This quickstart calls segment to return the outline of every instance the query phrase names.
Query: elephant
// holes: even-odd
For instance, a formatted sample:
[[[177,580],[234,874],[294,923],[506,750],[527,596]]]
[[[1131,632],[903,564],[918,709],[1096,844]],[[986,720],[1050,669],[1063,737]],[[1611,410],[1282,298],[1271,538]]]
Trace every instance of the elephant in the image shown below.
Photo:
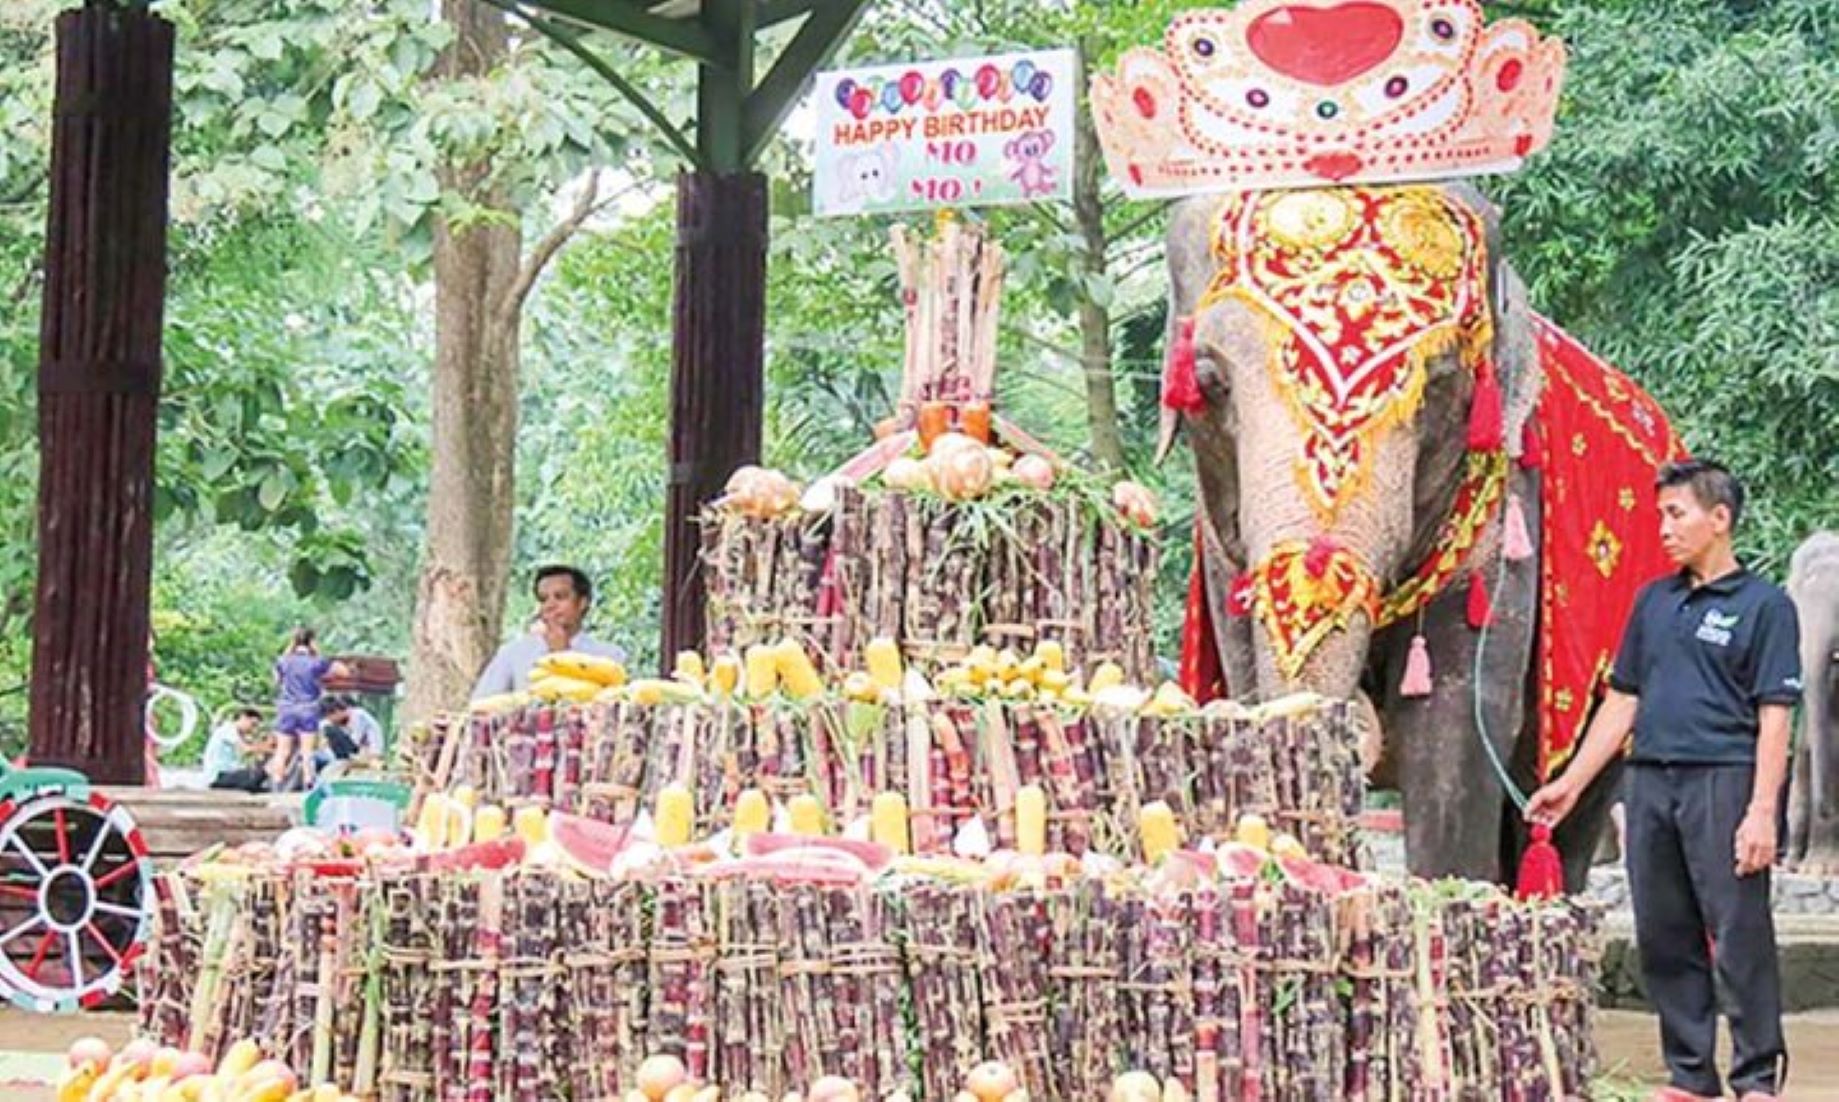
[[[1509,879],[1526,843],[1526,830],[1495,775],[1505,770],[1522,792],[1533,789],[1538,768],[1536,639],[1539,626],[1541,469],[1502,458],[1505,480],[1535,546],[1506,557],[1499,525],[1480,533],[1464,567],[1412,615],[1382,627],[1370,601],[1347,599],[1351,612],[1314,631],[1308,653],[1286,652],[1272,619],[1245,610],[1306,608],[1326,584],[1341,593],[1397,594],[1436,547],[1473,467],[1469,444],[1481,388],[1497,390],[1502,450],[1519,455],[1523,428],[1541,399],[1541,331],[1523,282],[1500,256],[1498,212],[1466,182],[1387,189],[1334,188],[1183,198],[1171,211],[1168,244],[1170,366],[1165,382],[1162,456],[1184,428],[1196,467],[1197,588],[1212,634],[1201,660],[1215,660],[1229,695],[1265,699],[1304,690],[1356,700],[1384,743],[1368,749],[1374,779],[1402,794],[1407,860],[1414,875]],[[1288,286],[1299,312],[1371,308],[1373,287],[1390,302],[1448,292],[1450,230],[1437,219],[1472,225],[1474,277],[1488,309],[1470,325],[1467,348],[1456,338],[1432,342],[1418,378],[1396,378],[1391,407],[1379,401],[1357,458],[1300,408],[1321,397],[1307,378],[1288,389],[1277,381],[1289,336],[1260,298]],[[1556,833],[1568,891],[1581,890],[1620,772],[1611,768]],[[1373,267],[1415,262],[1398,250],[1375,252],[1387,238],[1346,237],[1346,205],[1363,203],[1365,224],[1430,246],[1409,293],[1364,277]],[[1271,286],[1252,293],[1220,284],[1269,233],[1285,233],[1288,251],[1269,263]],[[1414,670],[1413,649],[1437,655],[1437,681],[1427,696],[1406,696],[1398,687]],[[1486,632],[1472,629],[1476,588],[1487,591]],[[1627,512],[1625,525],[1659,527],[1650,513]],[[1358,394],[1357,374],[1334,377]],[[1333,452],[1327,461],[1309,459],[1311,447]],[[1652,503],[1652,469],[1642,486]],[[1246,204],[1262,204],[1249,222]]]
[[[1834,740],[1839,738],[1839,622],[1839,533],[1824,530],[1808,538],[1792,555],[1787,588],[1799,617],[1803,693],[1800,728],[1795,748],[1788,811],[1787,862],[1798,871],[1824,875],[1839,874],[1839,762],[1834,759]]]

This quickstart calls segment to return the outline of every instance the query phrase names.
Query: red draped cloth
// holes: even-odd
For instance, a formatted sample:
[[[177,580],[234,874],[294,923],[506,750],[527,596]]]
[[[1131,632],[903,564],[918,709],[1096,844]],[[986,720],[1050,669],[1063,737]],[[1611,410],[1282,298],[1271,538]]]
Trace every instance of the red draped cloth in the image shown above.
[[[1546,779],[1567,762],[1584,730],[1593,702],[1601,696],[1634,598],[1643,584],[1673,569],[1660,544],[1655,476],[1660,465],[1686,454],[1663,411],[1643,389],[1545,318],[1535,318],[1545,382],[1543,395],[1528,437],[1528,456],[1543,466],[1539,659],[1540,777]]]

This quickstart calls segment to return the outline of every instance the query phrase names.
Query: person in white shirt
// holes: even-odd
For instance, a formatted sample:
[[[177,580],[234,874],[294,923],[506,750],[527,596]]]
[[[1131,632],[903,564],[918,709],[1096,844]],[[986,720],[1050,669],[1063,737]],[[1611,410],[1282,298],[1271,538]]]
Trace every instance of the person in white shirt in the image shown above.
[[[263,719],[258,709],[243,707],[213,730],[206,743],[201,763],[206,784],[212,788],[257,792],[265,789],[266,771],[253,764],[252,757],[261,749],[250,741]]]
[[[582,632],[581,627],[592,600],[592,585],[586,574],[573,566],[553,565],[540,568],[535,575],[534,594],[538,603],[538,621],[534,628],[503,645],[480,675],[470,695],[473,700],[505,693],[527,690],[535,664],[548,653],[570,651],[625,661],[625,652],[616,645],[596,640]]]

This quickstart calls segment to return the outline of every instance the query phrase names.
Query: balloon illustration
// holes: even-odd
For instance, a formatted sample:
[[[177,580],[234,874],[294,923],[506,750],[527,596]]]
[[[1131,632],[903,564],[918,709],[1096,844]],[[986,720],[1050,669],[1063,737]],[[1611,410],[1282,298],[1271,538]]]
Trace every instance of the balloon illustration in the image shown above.
[[[1035,74],[1031,83],[1028,88],[1029,93],[1039,102],[1045,102],[1051,93],[1053,85],[1052,75],[1044,70]]]
[[[1026,91],[1030,89],[1035,75],[1038,71],[1032,61],[1024,58],[1016,62],[1012,71],[1013,86],[1019,90]]]
[[[964,80],[958,87],[954,98],[959,107],[964,110],[970,110],[976,103],[980,92],[977,83],[971,80]]]
[[[849,105],[850,112],[857,120],[865,120],[873,110],[875,100],[867,88],[857,87],[852,94]]]
[[[891,113],[898,113],[904,105],[902,89],[898,83],[889,83],[883,87],[881,101],[883,106]]]
[[[845,78],[836,85],[835,93],[839,106],[846,110],[850,109],[857,85],[853,78]]]
[[[908,71],[901,79],[899,83],[899,93],[907,105],[911,105],[919,101],[925,90],[925,79],[916,71]]]
[[[947,68],[940,76],[939,83],[943,96],[948,99],[956,99],[958,92],[964,81],[962,74],[954,68]]]
[[[995,98],[1003,82],[1003,76],[995,66],[986,64],[979,69],[976,76],[977,91],[986,100]]]

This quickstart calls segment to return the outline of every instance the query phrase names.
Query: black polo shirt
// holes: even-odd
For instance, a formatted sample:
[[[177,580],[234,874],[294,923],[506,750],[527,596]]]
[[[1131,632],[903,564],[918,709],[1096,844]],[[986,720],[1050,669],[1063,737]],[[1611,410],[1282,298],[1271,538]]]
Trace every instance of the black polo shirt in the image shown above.
[[[1638,697],[1631,760],[1650,763],[1754,763],[1759,726],[1758,707],[1766,703],[1794,705],[1802,691],[1796,610],[1783,590],[1742,568],[1694,588],[1685,571],[1654,581],[1641,591],[1631,613],[1609,682],[1615,689]]]

